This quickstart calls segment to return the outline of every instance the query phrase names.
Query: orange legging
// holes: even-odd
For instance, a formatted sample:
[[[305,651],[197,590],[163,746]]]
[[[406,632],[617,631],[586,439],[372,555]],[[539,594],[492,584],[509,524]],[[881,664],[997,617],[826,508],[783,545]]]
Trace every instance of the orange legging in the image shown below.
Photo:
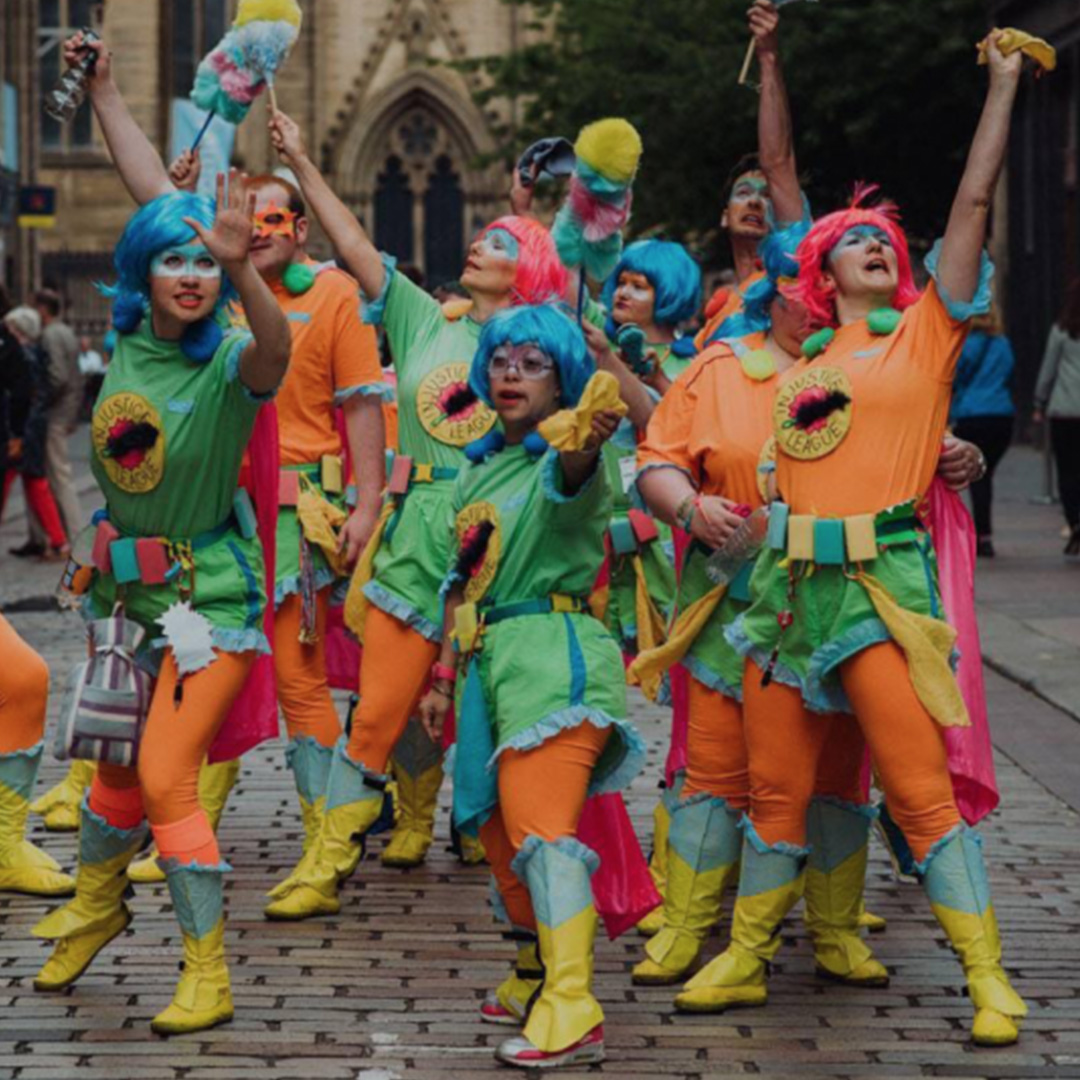
[[[876,765],[892,817],[902,830],[917,860],[924,860],[934,843],[961,822],[953,794],[942,733],[914,692],[903,653],[892,641],[872,646],[843,664],[839,676]],[[806,808],[815,789],[814,776],[817,763],[827,757],[826,744],[838,719],[813,715],[805,709],[799,690],[775,682],[762,689],[760,668],[748,662],[744,679],[744,698],[751,781],[751,820],[765,843],[805,844]]]
[[[534,749],[526,751],[507,750],[498,759],[498,808],[480,832],[490,865],[511,922],[518,927],[536,930],[536,921],[527,887],[511,869],[511,863],[527,836],[533,835],[547,841],[575,835],[594,767],[610,736],[610,728],[600,729],[586,722],[574,728],[563,730]]]
[[[274,659],[278,696],[289,737],[311,736],[323,746],[334,746],[341,733],[341,724],[331,696],[326,669],[324,645],[331,590],[323,589],[317,595],[316,624],[317,641],[310,645],[302,644],[299,639],[303,598],[298,594],[288,595],[275,613],[274,636]]]
[[[750,808],[750,777],[747,738],[741,704],[691,677],[689,681],[689,722],[687,756],[687,775],[681,798],[704,792],[722,798],[734,809],[744,811]],[[854,718],[837,714],[810,718],[826,729],[812,793],[856,803],[864,802],[861,780],[864,739]]]
[[[165,653],[141,743],[137,769],[105,764],[99,765],[91,790],[89,806],[116,827],[129,828],[140,821],[144,810],[154,828],[161,855],[192,854],[204,866],[218,861],[217,841],[197,797],[200,767],[215,736],[255,661],[255,652],[231,653],[218,651],[218,658],[208,667],[184,678],[181,705],[173,702],[178,673],[171,652]],[[163,843],[158,831],[164,826],[164,835],[177,837],[175,844]]]
[[[0,614],[0,755],[31,748],[41,741],[44,731],[49,683],[49,670],[43,659],[21,639],[12,626]]]
[[[439,655],[440,645],[428,640],[401,621],[372,606],[367,613],[359,690],[360,700],[355,712],[347,751],[350,758],[375,773],[385,773],[392,752],[416,707],[432,667]]]

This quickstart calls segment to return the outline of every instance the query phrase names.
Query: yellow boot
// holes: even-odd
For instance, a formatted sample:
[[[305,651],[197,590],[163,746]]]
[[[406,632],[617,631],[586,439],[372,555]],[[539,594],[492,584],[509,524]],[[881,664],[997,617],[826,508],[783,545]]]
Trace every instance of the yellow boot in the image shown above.
[[[863,908],[863,897],[868,859],[869,830],[876,812],[871,808],[824,798],[814,798],[811,803],[807,818],[808,841],[811,851],[807,867],[805,887],[805,920],[812,939],[817,973],[821,977],[853,986],[884,987],[890,982],[888,972],[875,958],[859,934],[859,916]]]
[[[669,985],[682,980],[696,961],[706,937],[719,917],[723,894],[729,882],[737,876],[741,840],[738,828],[738,817],[722,799],[699,794],[677,803],[671,815],[665,897],[662,909],[662,929],[645,944],[646,958],[634,968],[632,979],[636,985]]]
[[[504,1025],[518,1025],[524,1022],[530,1001],[540,988],[544,975],[544,969],[539,957],[537,935],[532,932],[516,928],[508,935],[518,939],[516,962],[510,974],[497,989],[487,995],[481,1007],[481,1020],[488,1023]]]
[[[652,849],[649,862],[649,872],[663,903],[638,921],[637,930],[643,936],[650,937],[658,933],[664,925],[663,906],[667,877],[669,836],[672,810],[678,801],[685,775],[679,772],[672,787],[665,789],[654,807],[653,816],[654,828]]]
[[[592,991],[595,934],[598,922],[589,880],[598,865],[597,855],[574,838],[564,838],[548,843],[530,835],[513,862],[514,871],[527,883],[537,920],[540,957],[544,971],[542,986],[531,1002],[522,1034],[501,1044],[495,1053],[498,1061],[524,1069],[595,1063],[604,1060],[603,1012]]]
[[[200,770],[198,794],[200,804],[210,820],[211,828],[216,832],[232,789],[240,773],[240,760],[236,759],[214,764],[204,762]],[[128,878],[136,884],[159,884],[165,882],[166,876],[159,864],[159,856],[156,845],[152,845],[145,857],[132,863],[128,870]]]
[[[304,837],[301,851],[306,854],[317,839],[325,804],[326,789],[334,748],[330,746],[324,746],[311,736],[302,736],[291,739],[286,749],[286,765],[293,773],[299,799]]]
[[[859,913],[858,924],[860,929],[864,929],[873,934],[886,932],[887,926],[887,920],[883,917],[867,910],[864,902]]]
[[[340,910],[338,885],[357,863],[363,837],[381,814],[386,777],[372,773],[348,757],[343,738],[335,748],[328,779],[326,801],[318,838],[288,878],[275,887],[270,894],[272,901],[263,911],[270,920],[294,921],[320,915],[335,914]]]
[[[46,830],[52,832],[75,832],[79,829],[80,810],[84,794],[92,781],[96,769],[95,762],[77,760],[72,762],[66,775],[62,781],[32,803],[30,807],[31,812],[42,817]]]
[[[485,849],[480,839],[461,832],[458,839],[459,849],[459,860],[465,865],[470,866],[479,865],[485,862],[487,858]]]
[[[429,737],[415,717],[410,719],[395,749],[391,762],[391,773],[397,785],[396,805],[399,812],[390,839],[381,856],[382,865],[401,868],[412,868],[421,864],[434,839],[434,826],[438,795],[443,778],[442,751]]]
[[[234,1012],[228,968],[225,957],[222,878],[228,868],[226,864],[210,867],[191,864],[184,866],[173,860],[163,860],[169,891],[182,932],[184,957],[181,974],[172,1003],[152,1020],[151,1027],[156,1034],[169,1035],[199,1031],[214,1027],[232,1019]]]
[[[969,996],[975,1009],[972,1037],[975,1044],[985,1046],[1007,1046],[1018,1042],[1020,1022],[1027,1013],[1027,1006],[1011,986],[1001,964],[1001,940],[991,900],[982,852],[982,841],[977,831],[960,825],[935,845],[925,861],[918,866],[933,911],[961,960],[968,985]]]
[[[114,828],[90,809],[84,800],[80,830],[80,863],[76,880],[76,894],[74,899],[39,922],[33,931],[35,936],[58,941],[54,950],[34,981],[35,989],[43,991],[61,990],[70,985],[84,972],[98,953],[127,927],[132,918],[123,898],[129,886],[125,871],[147,836],[145,823],[128,830]]]
[[[71,895],[75,890],[75,880],[63,873],[53,858],[24,838],[30,806],[28,799],[36,778],[43,751],[43,743],[39,742],[34,747],[0,755],[0,892],[11,892],[50,897]]]
[[[803,894],[807,849],[785,844],[769,847],[758,837],[749,821],[745,820],[739,891],[733,914],[731,945],[690,979],[675,1000],[676,1010],[692,1013],[718,1013],[730,1008],[761,1006],[767,1002],[766,980],[769,964],[779,949],[781,923]]]

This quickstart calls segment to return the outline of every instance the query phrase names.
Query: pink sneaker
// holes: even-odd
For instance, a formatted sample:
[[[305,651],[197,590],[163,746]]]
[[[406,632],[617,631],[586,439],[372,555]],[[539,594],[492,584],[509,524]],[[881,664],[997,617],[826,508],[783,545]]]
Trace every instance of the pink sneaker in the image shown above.
[[[480,1009],[481,1020],[488,1023],[511,1026],[521,1025],[522,1017],[506,1007],[500,1002],[496,993],[492,991],[488,993]]]
[[[605,1058],[603,1026],[598,1025],[577,1042],[562,1050],[554,1052],[546,1052],[539,1049],[524,1037],[516,1037],[503,1042],[496,1051],[496,1058],[501,1062],[515,1067],[534,1069],[554,1068],[578,1064],[592,1064],[602,1062]]]

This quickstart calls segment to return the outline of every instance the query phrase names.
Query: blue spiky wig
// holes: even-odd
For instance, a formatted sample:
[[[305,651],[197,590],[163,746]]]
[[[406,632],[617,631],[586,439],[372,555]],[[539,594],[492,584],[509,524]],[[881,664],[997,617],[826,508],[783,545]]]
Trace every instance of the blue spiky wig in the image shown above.
[[[160,196],[141,207],[130,219],[115,249],[114,261],[117,277],[115,285],[103,288],[103,292],[112,299],[112,319],[114,328],[121,335],[133,333],[142,322],[150,303],[149,282],[151,261],[160,252],[196,241],[197,233],[182,220],[189,217],[210,229],[214,224],[215,202],[204,196],[179,191]],[[237,298],[236,290],[223,272],[220,293],[212,315],[187,327],[180,342],[181,350],[188,359],[201,363],[210,361],[225,335],[216,318],[228,304]]]
[[[613,274],[609,277],[604,289],[602,301],[609,313],[605,330],[612,339],[618,329],[611,315],[615,293],[620,276],[625,272],[641,274],[649,281],[655,292],[655,307],[654,320],[659,326],[673,327],[695,316],[701,303],[702,279],[700,267],[683,245],[670,241],[652,239],[635,242],[627,247]]]
[[[771,325],[771,306],[779,293],[779,281],[783,278],[797,278],[800,264],[795,256],[799,246],[810,230],[811,224],[808,219],[771,232],[761,241],[758,252],[766,275],[745,291],[743,310],[727,319],[713,337],[735,338],[758,332],[767,331]]]
[[[554,305],[514,306],[499,312],[485,323],[471,367],[469,385],[481,400],[493,407],[488,367],[491,355],[499,346],[533,344],[555,363],[561,391],[560,398],[563,407],[576,406],[595,369],[595,364],[587,349],[582,331],[574,321]]]

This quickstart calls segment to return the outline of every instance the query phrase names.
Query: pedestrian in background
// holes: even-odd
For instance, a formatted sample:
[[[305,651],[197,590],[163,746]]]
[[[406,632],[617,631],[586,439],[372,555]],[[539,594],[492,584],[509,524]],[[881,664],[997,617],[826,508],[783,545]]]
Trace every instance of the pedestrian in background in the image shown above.
[[[82,336],[79,340],[78,366],[84,380],[83,397],[80,413],[80,419],[87,422],[91,419],[94,404],[104,379],[106,365],[102,354],[94,348],[90,336]]]
[[[76,426],[82,399],[83,378],[79,370],[79,346],[74,331],[61,319],[62,301],[54,290],[44,289],[34,295],[33,306],[41,320],[42,330],[39,344],[45,355],[51,389],[45,448],[45,466],[47,478],[61,515],[67,536],[75,537],[81,528],[82,519],[69,452],[68,441]],[[30,517],[30,538],[21,548],[11,549],[11,554],[21,557],[45,555],[47,551],[47,538],[38,520]]]
[[[21,473],[30,518],[36,517],[47,539],[40,556],[51,561],[66,557],[68,545],[57,508],[45,475],[45,451],[51,390],[46,362],[36,343],[41,335],[41,320],[33,308],[21,307],[6,311],[6,297],[0,296],[1,327],[0,342],[0,390],[5,421],[0,452],[0,518],[15,477]]]
[[[992,520],[993,473],[1010,445],[1014,425],[1015,409],[1010,390],[1015,361],[1014,351],[1002,328],[999,312],[995,306],[987,315],[976,317],[957,366],[950,415],[950,423],[956,436],[977,446],[984,458],[984,473],[970,487],[977,537],[977,556],[993,558]]]
[[[1050,332],[1034,395],[1034,418],[1036,422],[1049,418],[1051,445],[1057,467],[1059,493],[1070,534],[1064,553],[1069,556],[1080,555],[1080,277],[1069,286],[1061,315]]]

